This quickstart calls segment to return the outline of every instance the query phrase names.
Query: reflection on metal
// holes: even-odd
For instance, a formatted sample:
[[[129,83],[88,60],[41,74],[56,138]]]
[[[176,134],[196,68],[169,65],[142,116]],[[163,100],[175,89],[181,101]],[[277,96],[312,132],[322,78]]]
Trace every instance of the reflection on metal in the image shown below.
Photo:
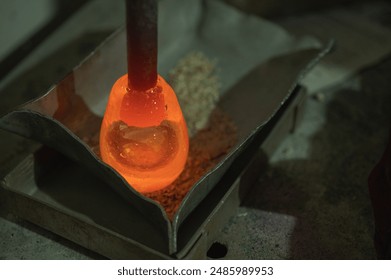
[[[298,81],[306,71],[330,50],[331,46],[322,51],[315,49],[302,50],[273,59],[261,65],[252,71],[224,95],[219,105],[236,122],[239,138],[237,144],[216,166],[198,181],[184,199],[171,224],[164,211],[157,203],[139,194],[113,169],[101,161],[96,152],[100,124],[110,88],[116,78],[126,71],[124,32],[121,30],[112,36],[67,77],[43,96],[9,112],[0,118],[1,128],[38,141],[66,156],[44,148],[30,155],[4,179],[1,197],[4,203],[20,216],[111,258],[176,258],[197,257],[203,241],[207,247],[204,231],[211,231],[219,216],[228,217],[233,197],[240,193],[238,178],[242,178],[242,173],[253,159],[259,147],[270,134],[299,93]]]

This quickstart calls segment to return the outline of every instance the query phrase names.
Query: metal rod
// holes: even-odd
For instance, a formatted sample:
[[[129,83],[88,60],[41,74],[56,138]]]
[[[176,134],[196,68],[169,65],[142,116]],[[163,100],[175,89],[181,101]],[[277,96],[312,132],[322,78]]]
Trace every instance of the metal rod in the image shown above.
[[[138,90],[146,90],[155,86],[157,81],[157,0],[126,0],[126,10],[127,50],[128,72],[128,81],[132,88]]]

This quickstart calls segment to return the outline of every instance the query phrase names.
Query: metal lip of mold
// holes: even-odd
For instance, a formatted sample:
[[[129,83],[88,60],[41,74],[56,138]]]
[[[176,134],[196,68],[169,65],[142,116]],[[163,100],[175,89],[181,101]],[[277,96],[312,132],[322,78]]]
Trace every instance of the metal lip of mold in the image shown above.
[[[207,218],[217,208],[219,201],[205,209],[199,209],[199,205],[210,198],[210,194],[232,189],[256,150],[270,132],[292,97],[298,92],[298,82],[305,72],[330,50],[331,45],[321,51],[314,49],[301,50],[272,59],[256,68],[224,94],[219,105],[234,121],[238,128],[238,142],[224,158],[195,184],[183,200],[171,223],[158,203],[141,195],[130,187],[118,173],[99,159],[90,146],[99,132],[100,123],[111,87],[117,77],[126,72],[125,45],[125,30],[120,30],[109,38],[63,80],[44,95],[15,109],[0,117],[0,128],[7,130],[28,138],[36,140],[70,158],[72,162],[61,156],[62,165],[56,169],[51,158],[60,156],[45,149],[30,155],[2,181],[3,202],[21,216],[93,250],[100,247],[100,240],[109,240],[114,244],[125,244],[135,252],[113,251],[109,248],[96,250],[109,257],[116,258],[185,257],[190,251],[191,245],[199,236],[199,227],[204,221],[192,224],[188,222],[196,216]],[[227,176],[233,169],[238,177]],[[83,175],[86,170],[95,176]]]

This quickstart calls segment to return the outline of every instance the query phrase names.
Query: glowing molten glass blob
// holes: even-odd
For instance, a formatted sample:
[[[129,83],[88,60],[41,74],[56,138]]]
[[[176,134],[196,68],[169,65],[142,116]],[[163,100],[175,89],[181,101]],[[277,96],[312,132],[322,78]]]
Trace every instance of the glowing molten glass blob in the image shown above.
[[[170,86],[159,76],[155,87],[145,91],[139,91],[132,89],[128,82],[127,75],[123,75],[114,85],[112,89],[100,131],[100,149],[102,160],[117,170],[137,191],[144,193],[155,191],[164,188],[175,180],[183,170],[187,158],[189,144],[186,124],[174,92]]]

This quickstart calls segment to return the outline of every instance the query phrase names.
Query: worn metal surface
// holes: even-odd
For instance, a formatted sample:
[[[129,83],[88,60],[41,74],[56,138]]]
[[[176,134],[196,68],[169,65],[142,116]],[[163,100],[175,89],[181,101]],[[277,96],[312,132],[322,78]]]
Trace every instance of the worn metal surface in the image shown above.
[[[202,226],[196,228],[196,233],[192,232],[194,226],[187,226],[185,230],[193,238],[183,239],[187,242],[182,250],[173,256],[163,253],[165,240],[159,240],[162,246],[156,250],[151,248],[151,241],[145,238],[145,233],[154,230],[143,225],[142,217],[132,215],[132,208],[128,205],[98,179],[80,166],[54,151],[44,147],[33,155],[29,156],[12,172],[5,179],[0,190],[1,204],[14,214],[23,218],[106,257],[114,259],[148,259],[187,258],[196,259],[205,258],[207,250],[223,225],[233,214],[239,204],[239,187],[243,188],[243,182],[248,186],[257,179],[257,170],[263,158],[257,157],[249,163],[232,185],[227,185],[231,182],[230,177],[219,182],[227,187],[224,193],[220,192],[209,201],[207,211],[202,211],[196,215],[197,219],[207,216],[202,222]],[[188,222],[193,225],[194,218]]]
[[[239,144],[212,170],[198,182],[184,200],[171,225],[163,210],[156,203],[141,196],[130,187],[113,169],[101,162],[93,151],[94,139],[98,132],[99,119],[103,112],[109,90],[116,77],[123,73],[126,59],[123,60],[124,32],[120,31],[108,40],[66,78],[44,96],[17,109],[12,111],[1,118],[0,123],[1,127],[29,138],[35,139],[61,152],[88,169],[124,198],[132,210],[131,218],[137,220],[141,227],[150,228],[147,242],[143,237],[133,237],[136,241],[144,244],[148,247],[161,253],[170,255],[181,250],[194,235],[198,228],[191,228],[184,226],[194,211],[211,191],[221,192],[227,188],[226,184],[218,184],[231,165],[240,170],[246,165],[252,147],[257,147],[269,133],[284,105],[291,95],[302,75],[308,68],[329,51],[329,46],[322,53],[317,49],[308,49],[281,56],[262,64],[248,75],[226,95],[220,104],[235,121],[239,129]],[[278,85],[271,81],[270,76],[279,81]],[[12,177],[8,177],[9,181],[4,182],[9,185]],[[244,107],[247,114],[243,114]],[[242,156],[246,150],[246,157]]]
[[[56,233],[85,247],[104,256],[115,259],[158,258],[168,258],[168,253],[166,249],[167,241],[163,235],[154,235],[155,229],[141,214],[136,214],[137,210],[114,192],[103,182],[83,167],[50,149],[43,147],[35,153],[29,156],[16,167],[5,179],[2,185],[2,205],[16,215]],[[145,239],[145,232],[149,233]]]
[[[181,250],[172,256],[164,252],[165,239],[145,238],[145,232],[151,233],[154,229],[146,223],[141,215],[134,215],[134,209],[112,191],[107,185],[81,166],[53,150],[44,147],[28,157],[23,161],[5,178],[1,191],[2,205],[17,215],[58,234],[104,256],[115,259],[164,258],[205,258],[207,250],[218,235],[219,231],[237,209],[242,198],[258,176],[258,172],[265,163],[265,152],[271,152],[268,147],[263,145],[260,151],[254,141],[251,149],[247,149],[246,160],[239,161],[246,166],[233,165],[219,183],[215,190],[198,206],[186,222],[180,229],[179,236],[179,246]],[[281,111],[275,122],[280,128],[276,135],[275,125],[269,126],[274,129],[266,135],[268,142],[278,143],[284,135],[292,131],[292,126],[295,121],[294,115],[304,96],[302,92],[296,92]],[[257,157],[251,154],[258,150]],[[248,164],[248,158],[252,158]]]
[[[178,251],[183,250],[199,229],[193,221],[189,231],[189,223],[181,228],[181,224],[205,198],[211,190],[220,191],[226,189],[230,184],[226,182],[218,184],[233,162],[239,173],[251,156],[253,152],[267,136],[278,120],[279,116],[284,110],[284,105],[291,95],[295,84],[304,67],[318,55],[318,50],[311,50],[273,60],[251,73],[222,100],[222,106],[238,125],[240,138],[238,144],[229,155],[210,172],[203,177],[186,197],[175,217],[174,224],[174,230],[165,234],[155,228],[157,224],[164,225],[165,221],[169,226],[169,221],[165,219],[165,214],[159,206],[135,192],[117,173],[100,161],[83,139],[90,139],[94,133],[90,129],[94,115],[83,106],[75,106],[80,99],[69,93],[73,87],[67,86],[69,77],[63,81],[64,85],[54,89],[42,98],[24,106],[22,110],[13,112],[2,118],[2,125],[13,131],[25,136],[37,139],[60,151],[89,169],[94,174],[120,194],[126,200],[129,207],[125,212],[108,207],[101,208],[99,200],[89,204],[92,208],[86,212],[91,216],[100,216],[98,209],[110,209],[110,215],[120,220],[135,221],[127,224],[133,229],[125,229],[127,237],[163,254],[170,255]],[[251,116],[259,117],[261,115],[247,109],[250,116],[240,121],[242,115],[235,112],[235,106],[242,104],[234,97],[239,93],[246,94],[246,85],[260,82],[259,87],[253,84],[251,90],[247,90],[248,97],[240,100],[251,102],[257,102],[266,106],[264,112],[267,119],[254,120]],[[260,79],[263,69],[278,74],[285,78],[289,78],[284,91],[268,89],[268,94],[257,94],[260,85],[269,85]],[[55,197],[63,197],[71,192],[70,185],[92,186],[92,192],[82,197],[89,199],[95,196],[94,189],[97,183],[83,182],[83,172],[71,177],[78,180],[71,182],[60,180],[60,186],[51,195]],[[23,178],[18,168],[14,173],[6,177],[5,186],[23,186],[23,182],[13,182],[15,178]],[[53,179],[62,172],[65,178],[73,170],[61,168],[52,175]],[[197,213],[196,217],[204,217],[215,207],[212,203],[210,209],[201,208],[203,213]],[[81,198],[80,187],[73,190],[73,199]],[[294,71],[284,65],[296,65]],[[137,224],[139,230],[135,231],[131,224]],[[109,223],[102,226],[109,228],[115,226]],[[65,105],[60,104],[55,107],[57,101],[64,101]],[[251,108],[249,104],[243,104],[241,108]],[[163,214],[159,217],[155,214],[158,209]],[[87,125],[85,130],[77,125],[81,124]],[[144,235],[146,231],[150,233],[146,241]],[[88,114],[90,117],[80,117],[80,115]],[[93,133],[90,135],[79,134],[86,132]],[[236,178],[231,176],[231,185]],[[77,109],[83,112],[67,111]],[[84,244],[81,240],[73,238],[78,242]],[[49,186],[56,185],[54,180]],[[108,199],[105,193],[102,198]],[[67,92],[61,88],[66,86]],[[30,164],[28,161],[21,164]],[[79,121],[85,119],[86,123]],[[89,187],[83,187],[84,191]],[[130,215],[123,217],[125,213]]]

